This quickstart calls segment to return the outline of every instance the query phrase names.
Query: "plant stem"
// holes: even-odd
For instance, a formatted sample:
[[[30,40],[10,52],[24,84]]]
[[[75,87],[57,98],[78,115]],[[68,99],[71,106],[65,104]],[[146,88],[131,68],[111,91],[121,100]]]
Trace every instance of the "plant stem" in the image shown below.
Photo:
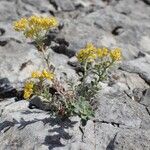
[[[51,71],[51,64],[50,66],[49,61],[44,51],[43,45],[42,47],[41,45],[41,49],[43,56],[43,57],[45,61],[49,71]]]
[[[43,38],[38,38],[36,41],[36,43],[40,49],[43,55],[43,58],[46,63],[48,70],[51,71],[51,64],[50,66],[49,61],[45,53],[45,50],[43,41],[41,39]]]
[[[83,68],[84,69],[83,72],[84,70],[83,74],[82,81],[85,82],[85,79],[87,75],[87,61],[86,61]]]

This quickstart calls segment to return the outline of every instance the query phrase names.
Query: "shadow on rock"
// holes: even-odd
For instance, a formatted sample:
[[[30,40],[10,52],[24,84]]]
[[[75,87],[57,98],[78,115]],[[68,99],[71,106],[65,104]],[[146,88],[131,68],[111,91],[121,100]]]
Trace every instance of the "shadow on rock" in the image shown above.
[[[72,121],[69,119],[65,121],[62,121],[58,119],[54,119],[54,122],[57,123],[52,125],[56,125],[58,126],[54,128],[49,130],[49,133],[51,134],[55,133],[55,135],[50,135],[46,136],[45,138],[45,142],[43,144],[47,145],[47,147],[48,145],[50,150],[56,147],[61,147],[66,146],[60,141],[63,140],[68,140],[72,138],[71,134],[70,136],[69,133],[66,132],[65,129],[68,129],[72,127],[77,123],[76,121]],[[50,124],[51,126],[51,123]]]
[[[9,98],[16,97],[16,101],[23,99],[23,91],[21,90],[19,91],[13,87],[8,79],[9,78],[1,78],[0,81],[0,98],[5,99],[5,98]]]
[[[5,133],[7,131],[11,128],[17,126],[18,130],[23,130],[25,127],[40,121],[41,123],[42,121],[44,125],[48,124],[50,126],[50,130],[48,130],[49,134],[45,136],[44,142],[42,144],[46,145],[50,149],[57,147],[62,147],[66,145],[62,144],[61,140],[68,140],[72,138],[65,130],[73,127],[77,122],[78,121],[72,121],[69,119],[65,119],[67,120],[63,121],[59,118],[53,118],[49,117],[47,118],[42,119],[38,119],[34,118],[35,119],[27,121],[23,118],[22,117],[19,121],[15,119],[14,119],[11,121],[4,121],[1,123],[0,124],[0,131],[1,133]]]
[[[114,138],[110,141],[106,148],[106,150],[114,150],[115,149],[115,145],[114,145],[116,138],[117,134],[115,134]]]

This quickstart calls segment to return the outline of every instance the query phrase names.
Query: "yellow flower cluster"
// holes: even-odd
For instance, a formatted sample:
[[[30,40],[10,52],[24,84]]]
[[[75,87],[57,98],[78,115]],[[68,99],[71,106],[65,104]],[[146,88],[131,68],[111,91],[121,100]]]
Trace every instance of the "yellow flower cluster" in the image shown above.
[[[28,24],[28,20],[26,18],[22,18],[18,21],[14,22],[14,29],[17,31],[25,31],[26,28]]]
[[[24,99],[29,99],[33,92],[33,88],[34,84],[33,82],[26,82],[24,89],[24,96],[23,94]]]
[[[14,29],[17,31],[23,31],[25,36],[28,38],[35,38],[39,36],[44,31],[46,31],[54,27],[58,26],[58,20],[57,22],[56,18],[52,17],[44,17],[36,16],[32,16],[28,18],[23,18],[18,21],[14,22]]]
[[[38,71],[32,72],[32,78],[42,79],[46,79],[53,80],[54,78],[54,73],[52,72],[50,72],[45,69],[41,72]]]
[[[100,58],[107,56],[108,56],[109,52],[107,48],[98,48],[97,51],[97,57]]]
[[[87,62],[85,61],[90,62],[92,61],[97,57],[95,51],[96,53],[96,48],[92,43],[88,43],[85,48],[80,50],[76,55],[77,59],[81,62]]]
[[[78,61],[83,62],[91,62],[99,58],[109,57],[114,61],[119,61],[121,58],[121,50],[118,48],[115,49],[110,51],[106,48],[96,48],[92,43],[88,43],[85,48],[82,49],[78,52],[77,52],[76,56],[78,60]]]
[[[28,20],[29,26],[37,26],[45,30],[50,29],[48,28],[56,27],[58,24],[57,20],[55,19],[57,18],[51,17],[43,17],[35,16],[31,16]]]
[[[121,55],[121,50],[118,48],[115,49],[110,52],[110,57],[113,59],[111,60],[117,61],[121,60],[122,54]]]

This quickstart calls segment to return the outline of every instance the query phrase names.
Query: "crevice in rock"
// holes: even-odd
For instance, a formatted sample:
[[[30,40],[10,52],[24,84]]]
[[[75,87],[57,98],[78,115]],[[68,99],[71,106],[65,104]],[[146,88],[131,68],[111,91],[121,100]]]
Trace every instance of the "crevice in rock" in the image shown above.
[[[26,1],[22,0],[23,3],[26,4],[31,5],[29,6],[35,7],[35,6],[32,2],[28,1],[24,0]]]
[[[129,73],[134,73],[138,75],[139,75],[139,77],[143,79],[145,82],[146,83],[149,85],[150,85],[150,80],[146,79],[143,74],[140,73],[136,71],[134,71],[130,70],[132,71],[124,69],[123,67],[119,67],[118,69]]]
[[[124,32],[124,30],[122,26],[118,26],[116,27],[112,30],[112,34],[116,36],[117,36]]]
[[[5,34],[5,30],[2,28],[0,28],[0,36],[4,35]]]
[[[125,95],[131,99],[133,100],[131,95],[130,95],[125,91],[124,90]]]
[[[49,2],[57,11],[58,9],[58,7],[54,0],[49,0]]]
[[[63,38],[57,38],[56,40],[55,38],[55,43],[57,43],[57,45],[50,47],[52,48],[54,52],[61,54],[63,54],[69,57],[69,58],[74,56],[75,55],[74,51],[73,51],[68,48],[69,46],[69,42],[68,42]]]
[[[145,82],[146,83],[149,85],[150,85],[150,80],[145,79],[144,75],[143,75],[139,73],[137,73]]]
[[[0,116],[1,117],[3,113],[4,109],[1,109]]]
[[[19,16],[21,16],[21,12],[20,14],[19,9],[20,6],[18,0],[15,1],[16,9],[16,14]]]
[[[21,65],[19,70],[21,71],[29,65],[34,63],[30,60],[29,60],[25,62]]]
[[[49,11],[50,15],[55,16],[55,15],[54,11],[50,10]]]
[[[150,1],[148,0],[142,0],[145,4],[150,5]]]
[[[17,43],[21,44],[22,42],[20,40],[13,38],[11,38],[9,39]]]
[[[2,47],[6,45],[8,42],[9,41],[4,40],[0,40],[0,46],[2,46]]]
[[[114,122],[110,122],[103,120],[101,121],[97,119],[92,122],[96,123],[107,124],[111,124],[112,126],[117,127],[118,127],[119,129],[120,125],[124,125],[125,127],[125,124],[118,123]]]
[[[149,115],[150,115],[150,112],[148,108],[146,106],[146,110]]]
[[[9,78],[4,78],[0,79],[0,98],[3,99],[8,98],[12,98],[16,97],[18,99],[16,100],[20,100],[23,99],[23,95],[22,91],[18,91],[17,89],[13,87],[8,79]]]
[[[115,144],[114,146],[116,138],[117,134],[117,132],[114,137],[109,143],[106,148],[106,150],[114,150],[115,148]]]

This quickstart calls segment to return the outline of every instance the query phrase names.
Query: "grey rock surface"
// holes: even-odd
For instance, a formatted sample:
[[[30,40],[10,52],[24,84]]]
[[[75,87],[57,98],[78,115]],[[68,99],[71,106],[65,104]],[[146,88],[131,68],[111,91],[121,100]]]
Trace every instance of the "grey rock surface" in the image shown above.
[[[121,68],[122,70],[127,71],[132,73],[136,73],[140,75],[139,76],[145,80],[145,83],[146,81],[149,85],[150,81],[150,55],[147,54],[145,57],[139,58],[133,60],[127,61],[123,63],[122,62]]]
[[[21,34],[14,31],[12,27],[12,22],[22,17],[31,15],[56,16],[60,22],[59,29],[50,34],[48,41],[52,43],[48,51],[51,51],[51,60],[56,68],[56,72],[59,78],[66,76],[74,81],[78,78],[77,72],[78,63],[75,58],[75,53],[80,49],[88,42],[92,42],[98,46],[105,46],[109,48],[121,47],[123,55],[123,61],[119,64],[119,68],[110,75],[108,81],[101,83],[102,89],[96,97],[98,103],[95,118],[89,121],[85,129],[85,135],[82,142],[82,135],[79,129],[79,118],[73,117],[63,122],[60,119],[52,117],[48,112],[36,109],[29,109],[29,101],[22,101],[15,102],[15,98],[0,99],[0,150],[59,150],[137,150],[150,150],[150,100],[149,88],[150,82],[150,4],[149,0],[62,0],[0,0],[0,78],[8,78],[13,87],[19,87],[29,77],[31,72],[38,69],[41,69],[44,64],[43,60],[40,59],[40,55],[30,40],[26,40]]]
[[[147,89],[145,92],[144,96],[143,96],[141,101],[139,102],[142,104],[148,107],[150,106],[150,89]]]
[[[85,129],[84,143],[81,139],[82,135],[78,128],[79,126],[79,122],[78,118],[70,118],[70,120],[62,121],[56,118],[50,117],[50,114],[41,110],[28,108],[29,103],[26,101],[22,101],[14,102],[14,99],[9,99],[0,103],[0,112],[1,117],[0,122],[0,129],[1,135],[0,137],[1,149],[19,149],[23,150],[27,148],[30,149],[36,149],[43,150],[52,149],[56,150],[59,149],[66,150],[71,149],[75,150],[81,149],[85,150],[90,149],[111,149],[113,146],[115,150],[122,149],[135,149],[136,146],[139,150],[143,149],[144,150],[150,148],[149,140],[150,140],[149,134],[150,130],[149,124],[150,122],[150,118],[144,106],[132,100],[124,94],[116,95],[113,92],[110,96],[107,92],[107,95],[103,94],[103,96],[98,97],[99,101],[99,108],[97,112],[95,124],[91,121],[89,121]]]

